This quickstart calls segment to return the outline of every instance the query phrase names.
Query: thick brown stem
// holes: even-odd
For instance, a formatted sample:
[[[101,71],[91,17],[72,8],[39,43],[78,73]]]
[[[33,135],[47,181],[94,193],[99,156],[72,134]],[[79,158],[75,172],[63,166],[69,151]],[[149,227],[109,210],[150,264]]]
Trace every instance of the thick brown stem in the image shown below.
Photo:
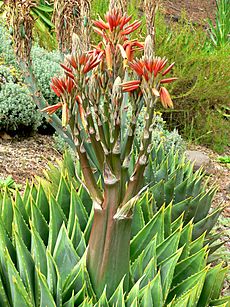
[[[106,193],[104,202],[101,210],[95,209],[93,225],[88,246],[87,257],[87,267],[95,293],[99,297],[102,293],[106,285],[107,296],[110,297],[117,287],[124,276],[125,276],[124,287],[128,288],[128,283],[130,252],[129,253],[130,244],[131,218],[119,219],[113,219],[119,204],[119,181],[108,188]]]

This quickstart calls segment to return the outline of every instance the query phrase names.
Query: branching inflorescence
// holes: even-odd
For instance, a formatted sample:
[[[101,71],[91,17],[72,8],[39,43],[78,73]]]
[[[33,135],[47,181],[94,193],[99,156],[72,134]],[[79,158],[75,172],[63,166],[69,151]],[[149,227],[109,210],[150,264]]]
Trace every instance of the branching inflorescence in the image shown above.
[[[177,78],[166,78],[165,75],[169,73],[175,63],[167,66],[167,59],[154,56],[152,39],[149,35],[143,44],[136,39],[128,38],[141,25],[140,20],[130,23],[131,17],[121,13],[121,11],[113,9],[105,15],[106,22],[101,19],[93,21],[95,32],[102,36],[102,41],[91,50],[87,51],[76,49],[76,53],[67,56],[64,64],[61,64],[66,76],[52,79],[51,87],[60,98],[60,102],[43,110],[51,114],[62,107],[62,122],[64,129],[69,123],[79,152],[83,151],[84,143],[90,142],[97,158],[100,172],[107,176],[112,177],[116,180],[122,180],[121,170],[127,167],[127,161],[132,150],[132,143],[134,138],[137,118],[142,107],[146,106],[146,123],[142,140],[142,145],[136,166],[136,170],[147,162],[152,130],[154,126],[154,111],[156,104],[159,99],[164,107],[174,107],[167,89],[162,85],[175,81]],[[127,96],[124,92],[128,92],[129,103],[132,107],[132,118],[128,124],[126,119]],[[130,193],[125,192],[123,206],[130,197],[135,196],[139,189],[135,187],[135,192]],[[134,60],[135,53],[140,53],[144,49],[144,56]],[[129,183],[133,186],[133,179],[139,173],[135,171]],[[97,200],[102,199],[101,193],[98,192]],[[123,128],[129,126],[125,134]]]
[[[93,29],[102,38],[101,42],[90,50],[83,50],[79,38],[77,41],[76,52],[66,56],[65,62],[61,65],[65,73],[64,77],[52,79],[51,87],[60,98],[60,103],[47,107],[42,110],[52,115],[57,109],[62,108],[62,121],[63,129],[70,127],[82,169],[85,184],[94,202],[94,221],[89,243],[87,258],[87,263],[93,284],[97,286],[99,292],[103,290],[112,274],[115,281],[110,284],[112,288],[107,290],[112,292],[117,284],[126,273],[128,277],[129,245],[129,233],[133,209],[136,200],[145,187],[143,183],[143,175],[148,162],[151,146],[152,132],[155,126],[154,111],[159,100],[165,108],[174,106],[167,90],[163,85],[175,81],[176,78],[166,78],[175,63],[168,66],[166,58],[161,58],[154,55],[152,38],[149,34],[144,43],[130,37],[137,28],[142,24],[137,20],[131,23],[131,17],[114,6],[105,16],[105,20],[100,19],[93,21]],[[141,146],[133,168],[130,174],[130,159],[133,147],[138,116],[143,106],[145,110],[145,125],[141,141]],[[111,262],[114,257],[123,263],[115,271]],[[128,103],[131,107],[131,116],[129,121],[126,114]],[[115,236],[123,247],[119,248],[113,241]],[[101,179],[99,184],[95,175],[95,169]],[[144,50],[144,55],[139,59],[134,59],[136,55],[140,55]]]

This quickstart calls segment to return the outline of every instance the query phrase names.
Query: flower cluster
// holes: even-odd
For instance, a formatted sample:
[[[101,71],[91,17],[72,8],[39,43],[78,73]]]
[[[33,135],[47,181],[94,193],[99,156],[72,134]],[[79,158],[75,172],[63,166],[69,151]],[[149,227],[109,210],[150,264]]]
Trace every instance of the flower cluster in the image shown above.
[[[65,63],[60,65],[65,71],[65,76],[61,78],[52,78],[51,88],[61,100],[58,104],[46,107],[43,111],[52,114],[61,107],[64,114],[62,118],[63,126],[67,125],[69,118],[69,113],[71,108],[70,103],[77,103],[83,115],[82,95],[81,92],[91,78],[89,72],[95,70],[92,76],[97,77],[100,85],[105,72],[108,78],[106,82],[114,82],[113,77],[113,72],[122,73],[124,78],[124,69],[122,72],[122,60],[125,68],[129,67],[137,76],[138,80],[131,80],[120,84],[124,93],[137,91],[138,95],[142,95],[145,88],[150,88],[151,92],[154,97],[159,97],[163,106],[172,108],[173,104],[167,89],[161,85],[175,81],[178,78],[164,78],[171,70],[174,65],[174,62],[166,68],[167,63],[167,59],[153,56],[151,39],[148,36],[144,44],[135,39],[130,40],[127,36],[140,27],[141,21],[136,21],[129,23],[132,17],[114,9],[105,14],[105,22],[101,18],[93,22],[95,32],[99,34],[103,39],[97,46],[93,46],[92,50],[88,51],[67,56]],[[137,51],[143,51],[144,48],[145,54],[141,59],[134,59],[134,53]],[[114,84],[110,84],[108,88],[112,88]],[[68,96],[72,97],[69,100]],[[100,73],[98,68],[100,66]]]
[[[132,17],[133,16],[129,16],[126,14],[122,14],[121,11],[117,11],[114,9],[106,13],[105,18],[106,22],[104,21],[100,18],[99,20],[93,21],[94,27],[94,31],[104,38],[108,43],[110,40],[111,34],[117,33],[119,38],[121,37],[125,40],[127,40],[127,35],[128,35],[133,32],[140,27],[141,23],[141,21],[134,21],[133,23],[129,24],[128,24]]]
[[[167,89],[160,84],[170,83],[178,79],[174,77],[170,78],[161,78],[170,72],[174,65],[174,62],[165,69],[166,65],[168,61],[166,58],[155,57],[145,58],[143,57],[142,59],[134,60],[129,63],[130,68],[136,73],[139,78],[139,80],[130,81],[126,82],[121,85],[124,92],[132,92],[138,89],[141,86],[143,78],[147,82],[152,89],[152,94],[156,97],[160,97],[163,107],[168,108],[173,108],[173,103]]]

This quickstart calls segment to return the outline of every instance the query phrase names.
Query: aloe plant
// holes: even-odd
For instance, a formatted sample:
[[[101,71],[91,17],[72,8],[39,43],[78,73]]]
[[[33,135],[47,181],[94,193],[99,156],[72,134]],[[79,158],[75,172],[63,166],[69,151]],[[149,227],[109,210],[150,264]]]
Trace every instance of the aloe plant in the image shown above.
[[[0,283],[1,287],[0,296],[0,306],[158,306],[228,306],[228,297],[219,298],[226,269],[220,264],[211,268],[207,263],[208,247],[205,243],[205,231],[195,240],[192,235],[196,227],[191,220],[187,225],[183,220],[183,214],[173,221],[172,217],[173,207],[172,202],[167,206],[163,205],[157,213],[153,213],[155,202],[146,191],[142,198],[137,201],[133,219],[130,246],[130,260],[128,265],[130,274],[127,286],[123,277],[113,293],[108,295],[106,285],[100,296],[95,294],[95,289],[92,285],[86,263],[87,248],[93,221],[94,208],[91,200],[86,190],[74,177],[74,169],[71,160],[66,156],[64,160],[63,170],[54,167],[48,173],[50,179],[53,175],[58,186],[57,194],[42,183],[27,185],[22,197],[17,191],[15,198],[9,196],[7,192],[0,194],[0,206],[1,210],[0,223]],[[55,170],[60,176],[55,176]]]
[[[87,267],[94,287],[97,294],[101,294],[106,284],[109,295],[113,292],[122,278],[126,275],[125,283],[128,283],[129,243],[133,210],[135,202],[146,187],[142,178],[148,162],[151,145],[151,137],[154,126],[154,110],[159,97],[164,107],[173,107],[168,91],[162,85],[173,81],[177,78],[167,78],[163,77],[172,69],[173,63],[166,68],[167,59],[153,56],[153,44],[149,35],[146,40],[145,46],[136,40],[129,41],[127,36],[140,26],[139,20],[129,24],[130,18],[113,7],[106,15],[107,23],[101,20],[94,21],[95,31],[102,35],[103,41],[93,50],[82,54],[80,41],[75,55],[66,57],[66,62],[61,65],[65,72],[65,76],[60,78],[53,78],[51,86],[54,91],[60,98],[60,102],[42,110],[52,115],[57,109],[62,109],[62,122],[63,128],[70,127],[75,144],[84,177],[84,182],[94,202],[94,221],[90,237],[87,253]],[[136,122],[143,105],[146,105],[146,123],[143,134],[141,148],[137,158],[134,162],[132,175],[128,171],[132,164],[130,160],[135,134]],[[144,49],[145,53],[143,59],[133,61],[134,51]],[[132,107],[131,121],[127,124],[126,108],[128,103],[127,98]],[[137,80],[128,81],[129,67],[133,70],[136,75]],[[93,166],[99,171],[102,184],[98,185],[94,173]]]
[[[129,40],[127,36],[141,26],[139,20],[129,24],[131,18],[124,14],[111,2],[110,11],[105,16],[106,22],[101,19],[94,21],[94,29],[102,38],[102,42],[92,50],[83,52],[80,40],[76,41],[76,53],[66,57],[65,63],[61,64],[66,76],[52,79],[51,87],[61,100],[56,105],[48,106],[42,110],[51,115],[58,109],[62,109],[62,123],[63,129],[69,128],[72,134],[83,175],[82,183],[85,187],[93,201],[94,210],[92,227],[89,238],[86,257],[86,265],[93,288],[98,297],[102,294],[106,286],[108,298],[113,294],[119,283],[123,280],[125,292],[129,284],[130,241],[132,220],[135,204],[146,189],[154,184],[154,178],[172,181],[177,179],[167,175],[167,164],[160,174],[151,167],[151,145],[152,133],[155,124],[154,111],[159,100],[165,108],[174,106],[167,89],[162,85],[176,81],[175,77],[165,78],[171,70],[174,64],[167,66],[167,59],[154,56],[153,40],[148,36],[143,44],[135,40]],[[195,218],[206,229],[201,220],[207,212],[194,212],[195,203],[200,197],[193,189],[193,184],[199,187],[199,183],[194,182],[189,185],[192,193],[198,198],[192,202],[189,198],[182,203],[173,206],[172,218],[176,219],[186,210],[185,221]],[[146,106],[145,119],[146,120],[140,147],[137,154],[133,156],[135,133],[138,117],[143,106]],[[166,197],[159,193],[163,187],[160,180],[156,189],[151,188],[154,197],[162,198],[162,204],[170,198],[170,182],[167,186]],[[178,200],[189,182],[189,178],[178,189]],[[144,56],[140,59],[133,60],[135,52],[144,50]],[[131,106],[132,112],[131,120],[127,118],[126,111],[128,102]],[[193,237],[199,237],[199,231],[194,227]],[[211,216],[215,220],[218,216],[220,208]],[[211,197],[213,191],[208,193],[205,198]],[[145,174],[148,178],[146,183]]]

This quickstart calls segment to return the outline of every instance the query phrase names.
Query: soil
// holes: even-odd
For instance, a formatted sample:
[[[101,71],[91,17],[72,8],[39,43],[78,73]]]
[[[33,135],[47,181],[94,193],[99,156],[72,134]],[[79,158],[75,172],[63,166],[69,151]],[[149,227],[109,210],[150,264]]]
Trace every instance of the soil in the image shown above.
[[[215,16],[216,8],[216,1],[214,0],[192,0],[194,1],[188,0],[175,0],[171,1],[167,0],[162,0],[161,3],[162,8],[167,16],[173,17],[176,19],[180,17],[182,11],[186,12],[186,16],[190,19],[195,22],[202,23],[204,22],[204,20],[209,18],[213,20],[214,20]]]
[[[4,139],[2,139],[0,134],[0,178],[6,178],[7,176],[11,176],[17,184],[24,184],[28,178],[29,181],[31,181],[35,175],[42,176],[43,170],[47,167],[48,161],[53,162],[62,155],[54,148],[53,137],[51,136],[40,135],[38,134],[28,138],[11,138],[4,133]]]

